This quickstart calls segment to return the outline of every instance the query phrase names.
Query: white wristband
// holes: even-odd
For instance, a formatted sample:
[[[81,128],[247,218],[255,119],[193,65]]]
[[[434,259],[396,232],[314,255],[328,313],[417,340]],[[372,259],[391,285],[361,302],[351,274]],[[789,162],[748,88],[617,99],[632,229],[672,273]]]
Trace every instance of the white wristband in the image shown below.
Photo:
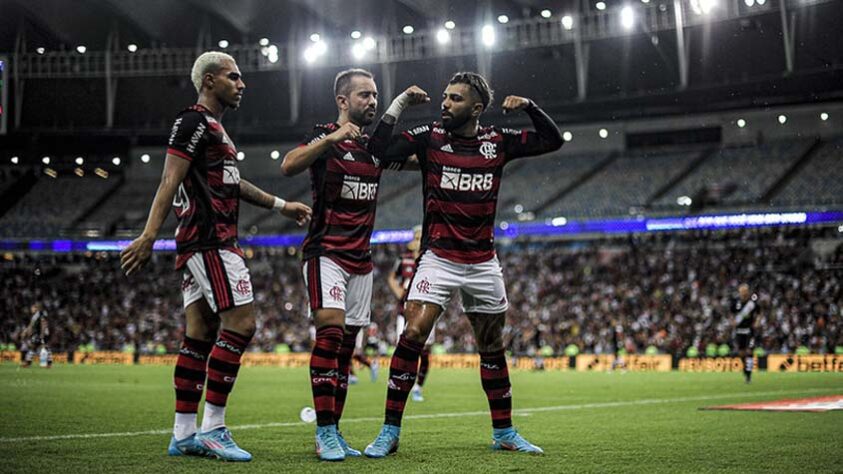
[[[405,91],[393,100],[393,101],[389,107],[385,112],[385,115],[389,115],[397,119],[398,119],[405,108],[409,105],[410,99],[409,95]]]
[[[283,199],[276,196],[274,199],[275,199],[273,206],[274,211],[275,210],[283,210],[285,207],[287,202]]]

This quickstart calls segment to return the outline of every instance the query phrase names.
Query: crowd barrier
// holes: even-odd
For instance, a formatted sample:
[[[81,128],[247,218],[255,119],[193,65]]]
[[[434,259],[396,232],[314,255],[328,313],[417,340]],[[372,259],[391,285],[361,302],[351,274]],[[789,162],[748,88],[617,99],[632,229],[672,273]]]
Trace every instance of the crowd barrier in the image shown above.
[[[742,360],[736,357],[692,358],[678,358],[667,355],[627,355],[622,358],[622,364],[612,355],[583,354],[570,357],[546,357],[541,359],[543,370],[593,372],[624,370],[635,372],[667,372],[674,370],[685,372],[739,372],[743,370]],[[843,355],[807,355],[779,354],[755,357],[755,367],[759,370],[782,372],[843,372]],[[177,354],[155,355],[139,355],[121,352],[77,352],[72,354],[54,353],[53,358],[55,364],[69,363],[87,365],[175,365]],[[248,367],[278,367],[285,368],[308,367],[310,353],[277,354],[267,353],[246,353],[241,363]],[[447,354],[443,355],[431,355],[431,367],[436,368],[479,368],[479,356],[475,354]],[[536,368],[536,358],[523,356],[510,358],[511,368],[518,370],[532,370]],[[0,355],[0,362],[21,363],[21,352],[3,351]],[[382,356],[377,358],[382,367],[388,367],[390,357]],[[38,363],[37,354],[33,362]]]

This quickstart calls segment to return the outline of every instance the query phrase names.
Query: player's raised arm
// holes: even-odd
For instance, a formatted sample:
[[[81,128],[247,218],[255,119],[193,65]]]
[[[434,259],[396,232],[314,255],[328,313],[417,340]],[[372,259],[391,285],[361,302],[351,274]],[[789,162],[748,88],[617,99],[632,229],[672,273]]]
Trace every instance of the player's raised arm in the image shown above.
[[[282,215],[288,218],[295,220],[299,226],[305,225],[310,220],[312,213],[312,209],[308,206],[299,202],[290,202],[266,192],[247,180],[241,178],[240,183],[240,198],[244,201],[263,208],[276,210]]]
[[[315,133],[314,136],[299,146],[288,152],[285,156],[281,166],[282,173],[286,176],[294,176],[306,170],[321,156],[335,144],[347,140],[357,140],[362,134],[360,127],[351,122],[347,122],[332,132],[322,131],[322,133]]]
[[[517,137],[510,134],[505,134],[507,152],[510,158],[539,155],[557,150],[564,144],[562,135],[553,120],[531,100],[523,97],[515,96],[507,96],[504,100],[502,106],[504,113],[519,110],[525,111],[532,121],[535,131],[522,131]]]
[[[406,107],[431,102],[427,92],[416,86],[411,86],[395,99],[379,121],[369,141],[368,151],[383,162],[406,162],[409,157],[422,151],[427,142],[423,140],[422,134],[429,133],[429,126],[417,127],[401,134],[393,135],[394,127]]]
[[[165,160],[165,164],[160,183],[155,195],[145,227],[141,235],[129,244],[121,253],[121,267],[127,276],[143,267],[150,258],[153,246],[159,231],[164,222],[172,204],[177,190],[187,175],[191,162],[181,156],[168,152]]]

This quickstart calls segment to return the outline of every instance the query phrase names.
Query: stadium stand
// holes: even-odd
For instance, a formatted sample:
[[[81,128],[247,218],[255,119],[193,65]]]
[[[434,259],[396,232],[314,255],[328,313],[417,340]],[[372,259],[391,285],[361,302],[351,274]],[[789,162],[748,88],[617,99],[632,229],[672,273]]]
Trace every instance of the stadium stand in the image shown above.
[[[813,143],[813,140],[785,140],[738,147],[725,147],[706,160],[703,164],[654,203],[654,207],[675,208],[678,197],[687,196],[697,200],[704,194],[715,195],[714,201],[721,205],[733,205],[757,203],[765,194],[798,160],[802,159]]]
[[[687,168],[694,160],[698,159],[702,151],[694,149],[681,152],[632,152],[618,157],[581,185],[546,208],[544,214],[548,216],[562,215],[584,217],[613,216],[621,216],[640,211],[654,193]]]
[[[843,194],[841,190],[843,179],[843,139],[839,138],[823,145],[807,163],[802,169],[795,172],[781,190],[772,200],[773,204],[779,206],[793,206],[797,205],[818,206],[843,205]]]
[[[70,229],[73,224],[119,186],[121,182],[119,179],[104,179],[97,177],[75,177],[61,176],[55,179],[43,177],[7,212],[0,219],[0,237],[30,237],[59,236]]]

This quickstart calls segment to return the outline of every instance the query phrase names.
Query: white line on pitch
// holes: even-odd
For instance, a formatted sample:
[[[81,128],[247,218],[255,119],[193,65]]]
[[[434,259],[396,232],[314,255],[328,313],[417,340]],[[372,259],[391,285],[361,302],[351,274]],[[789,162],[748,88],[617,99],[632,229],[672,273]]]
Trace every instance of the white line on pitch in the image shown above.
[[[543,412],[631,406],[677,403],[735,398],[749,398],[759,396],[764,396],[838,391],[841,389],[829,388],[740,393],[657,399],[646,399],[611,402],[606,402],[526,408],[513,410],[513,414],[526,416],[532,413]],[[0,443],[9,443],[35,441],[47,441],[142,436],[149,435],[162,435],[171,433],[171,429],[160,429],[131,432],[89,433],[8,438],[0,438]],[[408,415],[403,419],[421,419],[454,418],[489,415],[488,410],[478,411]],[[309,425],[303,422],[273,422],[267,423],[232,426],[233,431],[285,427],[296,427]],[[342,424],[364,422],[381,421],[383,416],[343,419]]]

